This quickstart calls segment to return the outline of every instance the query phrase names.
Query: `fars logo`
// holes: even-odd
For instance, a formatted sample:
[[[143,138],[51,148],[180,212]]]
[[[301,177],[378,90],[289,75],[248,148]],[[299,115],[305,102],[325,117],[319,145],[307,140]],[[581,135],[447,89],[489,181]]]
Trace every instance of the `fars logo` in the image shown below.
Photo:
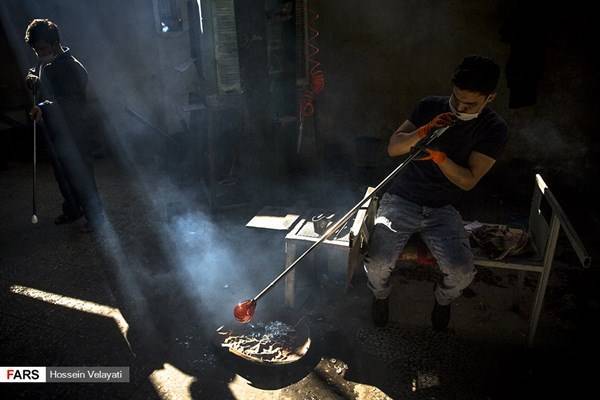
[[[0,367],[0,383],[16,383],[39,382],[46,382],[46,367]]]

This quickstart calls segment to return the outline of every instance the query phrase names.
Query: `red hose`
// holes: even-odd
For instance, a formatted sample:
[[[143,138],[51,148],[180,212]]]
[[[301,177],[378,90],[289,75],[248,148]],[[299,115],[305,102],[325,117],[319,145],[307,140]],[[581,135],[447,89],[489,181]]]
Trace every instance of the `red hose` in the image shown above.
[[[302,97],[300,111],[302,117],[308,117],[314,115],[314,105],[315,97],[325,89],[325,78],[323,70],[321,68],[321,64],[316,57],[320,51],[317,43],[317,39],[320,34],[316,26],[317,22],[320,17],[318,13],[310,7],[310,1],[306,0],[308,7],[308,14],[304,17],[308,19],[308,24],[309,36],[307,45],[308,51],[306,55],[310,66],[309,75],[309,87],[305,89]]]

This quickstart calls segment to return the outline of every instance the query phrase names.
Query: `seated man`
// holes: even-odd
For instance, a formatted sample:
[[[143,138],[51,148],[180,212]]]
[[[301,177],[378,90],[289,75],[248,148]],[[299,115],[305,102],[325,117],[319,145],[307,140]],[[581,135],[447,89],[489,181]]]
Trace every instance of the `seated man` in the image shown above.
[[[451,96],[433,96],[422,99],[409,118],[391,136],[388,146],[388,153],[392,158],[409,153],[412,147],[433,130],[450,126],[426,151],[428,156],[414,161],[392,181],[387,192],[382,196],[365,265],[370,288],[374,294],[373,319],[376,326],[384,326],[388,320],[388,298],[391,291],[389,279],[398,258],[411,235],[418,233],[435,258],[444,276],[443,281],[434,288],[435,300],[431,317],[433,328],[439,331],[446,331],[450,318],[450,305],[473,280],[475,273],[473,258],[468,239],[463,227],[461,216],[453,206],[465,191],[471,190],[491,168],[507,142],[507,126],[504,120],[487,105],[494,100],[500,72],[498,65],[490,59],[479,56],[467,56],[456,69],[452,81],[453,87]]]

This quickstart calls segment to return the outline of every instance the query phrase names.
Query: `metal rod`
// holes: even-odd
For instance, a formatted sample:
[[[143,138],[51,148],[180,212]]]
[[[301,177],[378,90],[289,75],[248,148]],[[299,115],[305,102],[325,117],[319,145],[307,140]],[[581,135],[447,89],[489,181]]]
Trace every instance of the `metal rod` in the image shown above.
[[[563,210],[543,179],[540,174],[535,174],[536,182],[540,191],[547,200],[553,211],[558,217],[565,233],[577,255],[581,264],[585,269],[591,266],[591,257],[585,248],[580,238]]]
[[[34,217],[37,213],[36,200],[36,185],[37,153],[37,123],[34,119],[33,124],[33,171],[32,202],[32,214]]]
[[[561,226],[560,219],[556,213],[551,217],[550,230],[544,257],[544,267],[538,282],[530,320],[528,336],[528,346],[532,347],[540,315],[541,312],[549,278],[556,248],[556,244]]]
[[[273,287],[298,264],[301,260],[340,228],[368,201],[404,169],[411,162],[423,154],[423,150],[446,131],[450,127],[444,127],[431,133],[414,146],[407,158],[376,186],[374,190],[369,195],[365,197],[358,203],[340,219],[329,228],[325,232],[315,243],[291,264],[266,287],[257,295],[252,299],[256,302]]]
[[[32,214],[31,221],[34,225],[38,222],[37,217],[36,192],[37,168],[37,122],[34,118],[33,123],[33,169],[32,173],[33,177],[32,182]],[[33,101],[34,107],[37,106],[37,89],[35,86],[33,89]],[[40,68],[40,77],[41,75],[41,66]]]

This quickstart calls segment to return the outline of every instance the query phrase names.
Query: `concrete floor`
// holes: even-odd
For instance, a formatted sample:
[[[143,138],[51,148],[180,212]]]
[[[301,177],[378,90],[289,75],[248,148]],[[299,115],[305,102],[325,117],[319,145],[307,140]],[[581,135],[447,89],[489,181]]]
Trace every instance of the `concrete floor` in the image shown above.
[[[110,235],[79,234],[77,225],[54,226],[53,219],[59,212],[59,194],[48,164],[41,164],[38,173],[38,225],[31,225],[30,168],[16,163],[0,173],[0,364],[4,366],[130,366],[131,381],[127,384],[0,384],[1,398],[38,399],[386,399],[496,399],[563,394],[575,398],[593,388],[592,371],[583,367],[596,349],[593,312],[599,311],[598,295],[582,296],[578,291],[587,279],[567,255],[558,263],[551,280],[534,350],[525,347],[529,311],[535,279],[527,280],[520,313],[510,309],[515,274],[481,269],[469,295],[454,302],[450,333],[434,333],[429,326],[434,272],[421,268],[400,270],[394,275],[390,325],[382,330],[373,328],[370,321],[370,296],[364,276],[358,276],[351,291],[344,292],[342,259],[324,281],[322,273],[301,264],[297,310],[283,310],[281,286],[260,301],[255,320],[265,320],[282,311],[290,318],[305,317],[314,343],[305,358],[290,366],[258,366],[235,358],[214,345],[213,332],[220,324],[231,324],[231,308],[238,301],[250,297],[278,272],[284,261],[282,233],[247,229],[244,225],[261,205],[253,205],[211,216],[200,211],[198,197],[185,188],[143,175],[126,174],[107,159],[97,163],[98,184],[111,221]],[[321,266],[318,256],[312,266]]]

